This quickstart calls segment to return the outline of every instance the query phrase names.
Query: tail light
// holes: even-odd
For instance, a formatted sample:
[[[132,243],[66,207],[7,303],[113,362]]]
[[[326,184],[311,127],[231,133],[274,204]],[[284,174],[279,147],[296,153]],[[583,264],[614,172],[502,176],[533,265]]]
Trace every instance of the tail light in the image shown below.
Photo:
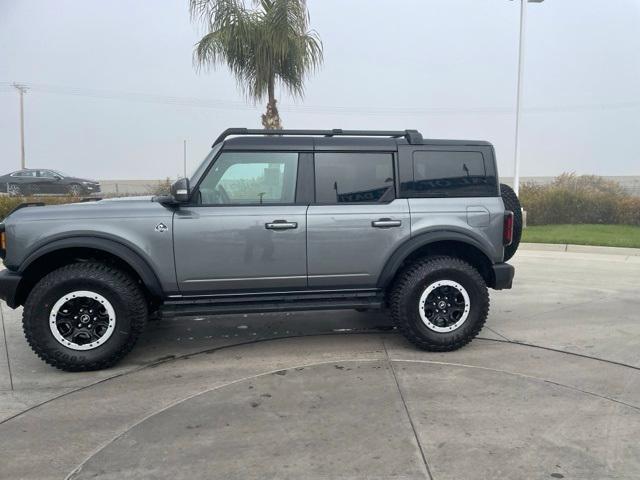
[[[503,229],[503,246],[510,246],[513,240],[514,216],[514,213],[511,211],[506,211],[504,216]]]
[[[5,227],[4,223],[0,223],[0,258],[5,258],[6,250],[6,242]]]

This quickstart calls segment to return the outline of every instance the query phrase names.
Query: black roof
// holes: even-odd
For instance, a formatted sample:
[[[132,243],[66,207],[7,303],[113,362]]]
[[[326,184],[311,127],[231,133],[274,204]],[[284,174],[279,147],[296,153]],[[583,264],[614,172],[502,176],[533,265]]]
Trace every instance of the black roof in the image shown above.
[[[399,145],[408,145],[475,146],[491,146],[489,142],[484,141],[464,140],[424,139],[417,130],[393,131],[386,131],[322,130],[252,130],[239,128],[228,129],[215,140],[214,145],[224,141],[225,147],[254,150],[265,149],[294,150],[333,150],[337,149],[354,150],[383,150],[396,151]]]

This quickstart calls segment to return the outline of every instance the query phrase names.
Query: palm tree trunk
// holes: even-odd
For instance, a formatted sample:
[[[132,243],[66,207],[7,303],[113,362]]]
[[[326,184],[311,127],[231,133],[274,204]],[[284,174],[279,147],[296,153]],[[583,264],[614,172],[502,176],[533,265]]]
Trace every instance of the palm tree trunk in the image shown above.
[[[268,87],[268,101],[265,114],[262,115],[262,124],[265,129],[283,129],[281,121],[278,110],[276,104],[277,102],[275,98],[275,80],[273,77],[269,80]]]

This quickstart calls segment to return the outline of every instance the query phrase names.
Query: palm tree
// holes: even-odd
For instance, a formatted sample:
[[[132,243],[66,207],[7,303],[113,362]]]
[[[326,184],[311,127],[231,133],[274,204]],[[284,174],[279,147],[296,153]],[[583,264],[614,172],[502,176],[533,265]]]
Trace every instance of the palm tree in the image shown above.
[[[309,17],[305,0],[253,0],[256,8],[247,8],[243,0],[189,0],[192,19],[203,22],[209,32],[195,45],[194,60],[198,69],[214,67],[225,63],[235,76],[240,88],[251,101],[258,102],[267,96],[266,112],[262,116],[262,125],[268,129],[281,129],[282,125],[276,104],[275,89],[277,82],[293,96],[303,98],[305,78],[322,64],[322,44],[316,32],[308,29]]]

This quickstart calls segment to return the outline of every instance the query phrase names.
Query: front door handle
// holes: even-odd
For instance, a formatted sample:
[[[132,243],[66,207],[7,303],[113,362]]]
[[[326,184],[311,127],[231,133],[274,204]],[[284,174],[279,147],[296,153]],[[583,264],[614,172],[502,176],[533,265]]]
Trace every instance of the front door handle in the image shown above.
[[[402,224],[401,220],[394,220],[390,218],[382,218],[376,221],[372,221],[371,225],[375,228],[387,228],[398,227]]]
[[[272,230],[279,230],[296,229],[298,226],[297,222],[289,222],[285,220],[274,220],[273,222],[265,223],[265,228]]]

